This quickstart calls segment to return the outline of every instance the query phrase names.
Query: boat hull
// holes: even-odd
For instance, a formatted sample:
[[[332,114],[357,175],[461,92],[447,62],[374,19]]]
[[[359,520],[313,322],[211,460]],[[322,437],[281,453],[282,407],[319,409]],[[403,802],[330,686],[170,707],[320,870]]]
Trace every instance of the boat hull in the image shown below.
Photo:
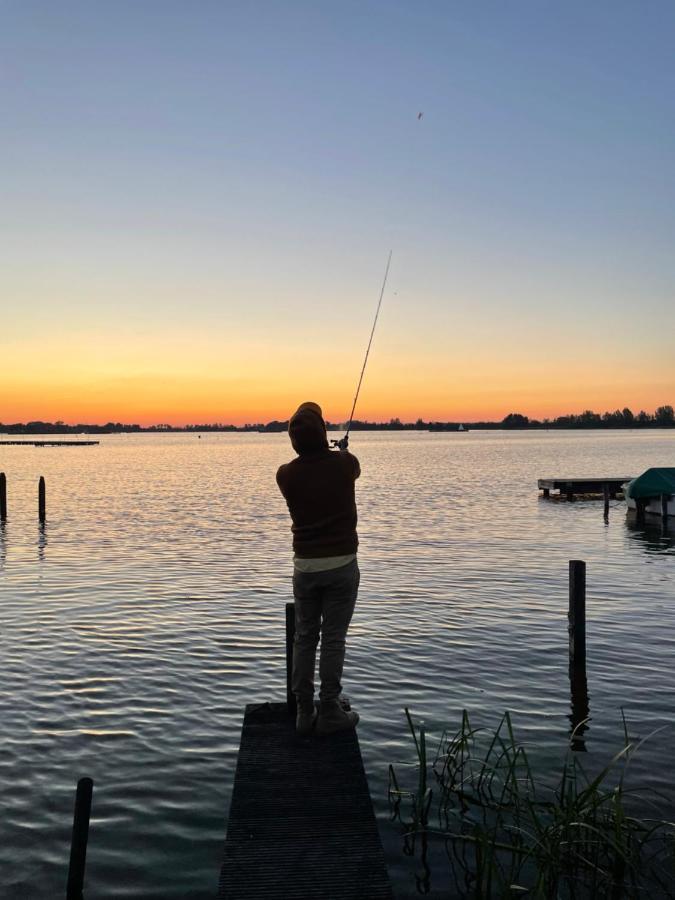
[[[647,499],[644,511],[646,515],[650,515],[662,517],[662,506],[660,497],[656,497]],[[675,516],[675,497],[671,496],[667,502],[667,516]],[[635,511],[637,510],[636,502],[633,498],[626,496],[627,509]]]

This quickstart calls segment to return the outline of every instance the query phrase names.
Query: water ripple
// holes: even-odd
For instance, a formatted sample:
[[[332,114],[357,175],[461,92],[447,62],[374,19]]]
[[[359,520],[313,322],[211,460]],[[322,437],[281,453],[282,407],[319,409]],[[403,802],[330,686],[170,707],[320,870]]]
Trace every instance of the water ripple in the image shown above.
[[[8,476],[10,519],[0,531],[0,716],[4,726],[0,750],[0,892],[3,898],[61,896],[67,868],[74,785],[86,773],[96,783],[87,873],[88,893],[98,898],[214,897],[244,704],[285,695],[284,604],[291,596],[288,514],[274,482],[275,468],[290,455],[284,435],[108,436],[84,453],[4,447],[0,467]],[[674,539],[657,528],[633,529],[618,504],[604,524],[601,503],[549,503],[537,497],[537,476],[636,472],[675,457],[674,433],[590,433],[582,434],[357,434],[353,442],[364,472],[359,484],[362,586],[349,640],[345,688],[362,715],[360,742],[390,867],[400,897],[413,892],[413,873],[387,816],[387,765],[414,759],[402,710],[406,704],[425,720],[433,741],[468,708],[476,725],[494,725],[505,708],[513,711],[518,731],[543,763],[559,757],[569,730],[570,701],[567,668],[567,560],[580,557],[588,563],[588,679],[592,720],[586,736],[589,760],[603,760],[620,745],[622,707],[636,737],[675,721],[671,671],[675,640]],[[670,773],[670,733],[647,740],[634,766],[634,776],[665,793],[675,809]],[[36,487],[39,474],[47,477],[48,523],[42,532],[36,522]]]

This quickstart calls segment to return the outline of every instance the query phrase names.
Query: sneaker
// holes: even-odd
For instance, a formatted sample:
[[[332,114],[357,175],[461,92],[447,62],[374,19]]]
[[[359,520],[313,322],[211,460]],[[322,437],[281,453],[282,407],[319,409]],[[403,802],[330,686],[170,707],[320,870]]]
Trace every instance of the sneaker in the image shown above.
[[[354,729],[359,720],[359,715],[353,711],[346,711],[342,706],[338,700],[321,701],[316,730],[318,734],[325,735],[341,731]]]
[[[308,735],[312,730],[317,718],[317,711],[313,702],[310,704],[298,703],[297,707],[296,722],[296,732],[301,735]]]

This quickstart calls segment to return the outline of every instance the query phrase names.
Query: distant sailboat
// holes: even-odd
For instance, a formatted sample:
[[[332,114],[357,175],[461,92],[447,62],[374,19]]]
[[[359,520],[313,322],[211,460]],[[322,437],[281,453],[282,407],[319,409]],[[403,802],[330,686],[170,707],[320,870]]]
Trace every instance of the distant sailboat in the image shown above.
[[[437,422],[433,422],[428,424],[428,430],[432,432],[463,432],[465,433],[469,431],[469,427],[462,424]]]

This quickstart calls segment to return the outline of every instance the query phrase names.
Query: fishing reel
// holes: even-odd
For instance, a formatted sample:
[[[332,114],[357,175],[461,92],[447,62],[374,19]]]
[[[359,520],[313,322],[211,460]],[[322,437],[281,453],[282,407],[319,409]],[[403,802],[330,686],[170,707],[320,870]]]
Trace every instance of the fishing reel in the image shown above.
[[[348,446],[348,433],[343,438],[339,439],[331,439],[329,443],[331,448],[342,450],[347,450]]]

